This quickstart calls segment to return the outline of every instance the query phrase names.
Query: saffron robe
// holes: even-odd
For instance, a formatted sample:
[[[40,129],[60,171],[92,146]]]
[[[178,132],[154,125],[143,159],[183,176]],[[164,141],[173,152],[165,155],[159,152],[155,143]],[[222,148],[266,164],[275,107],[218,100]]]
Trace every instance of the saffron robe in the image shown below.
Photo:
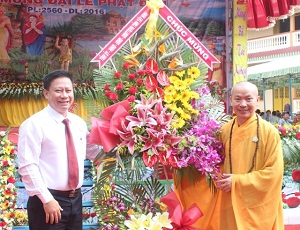
[[[232,178],[232,188],[231,192],[220,192],[221,205],[220,208],[220,225],[223,230],[255,230],[284,230],[282,199],[281,193],[283,174],[283,157],[280,137],[275,127],[271,124],[258,116],[259,122],[259,135],[257,135],[257,120],[256,115],[254,115],[239,127],[236,120],[233,127],[231,144]],[[230,131],[235,118],[222,127],[221,134],[221,138],[224,145],[225,159],[223,173],[230,173],[229,153]],[[257,137],[258,139],[258,150],[254,162],[254,167],[252,171],[248,172],[251,168],[256,145]]]
[[[187,177],[188,176],[183,176],[183,177],[178,185],[176,174],[174,174],[174,190],[181,204],[183,210],[186,211],[190,209],[193,204],[196,204],[201,211],[203,216],[195,222],[192,226],[194,229],[209,230],[220,230],[219,221],[219,211],[218,213],[219,208],[218,193],[213,193],[210,188],[206,180],[206,175],[201,175],[195,182],[191,182]]]

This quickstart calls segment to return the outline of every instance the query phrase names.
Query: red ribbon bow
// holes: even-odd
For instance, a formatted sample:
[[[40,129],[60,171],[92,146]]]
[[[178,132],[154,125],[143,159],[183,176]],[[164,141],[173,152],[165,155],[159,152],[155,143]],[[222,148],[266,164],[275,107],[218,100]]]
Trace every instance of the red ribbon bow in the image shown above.
[[[194,203],[187,211],[183,211],[181,207],[180,203],[174,191],[166,195],[161,198],[161,202],[165,203],[168,207],[169,217],[172,221],[173,229],[178,230],[198,230],[192,226],[197,220],[203,216],[203,214],[196,204]]]
[[[114,104],[102,110],[100,114],[102,118],[101,119],[93,117],[91,119],[92,125],[91,129],[90,140],[89,138],[90,143],[97,144],[103,146],[104,152],[108,152],[118,145],[121,141],[117,132],[117,130],[122,130],[122,122],[124,122],[127,115],[129,115],[130,106],[129,101],[125,100]]]

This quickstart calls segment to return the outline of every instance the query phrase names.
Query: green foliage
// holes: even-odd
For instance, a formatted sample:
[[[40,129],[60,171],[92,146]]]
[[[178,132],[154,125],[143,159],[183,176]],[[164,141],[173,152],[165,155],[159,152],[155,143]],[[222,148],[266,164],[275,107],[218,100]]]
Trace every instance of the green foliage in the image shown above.
[[[97,15],[89,14],[91,15],[83,14],[79,14],[73,17],[71,22],[75,30],[79,32],[81,34],[90,34],[95,35],[93,34],[98,34],[105,31],[105,26],[103,22],[102,17],[101,15]]]
[[[300,162],[300,141],[295,138],[281,138],[281,141],[283,152],[285,162]]]
[[[77,81],[86,82],[93,81],[93,72],[95,68],[94,69],[93,63],[90,62],[90,56],[88,51],[84,51],[80,56],[82,58],[77,58],[73,60],[72,65],[73,66],[75,66],[73,73],[74,76]]]
[[[153,174],[149,174],[149,169],[147,169],[141,159],[135,156],[127,156],[120,165],[117,157],[116,159],[114,153],[105,153],[105,159],[102,159],[101,164],[98,168],[98,175],[101,174],[97,180],[94,190],[93,198],[95,210],[97,214],[99,225],[102,230],[107,225],[113,226],[116,223],[121,229],[125,229],[124,222],[126,216],[128,216],[128,211],[131,210],[143,213],[144,209],[138,205],[142,203],[147,199],[154,203],[156,199],[166,194],[166,190],[164,186]],[[118,198],[125,206],[125,210],[119,210],[117,201],[114,207],[108,206],[106,201],[113,197]],[[100,168],[101,172],[99,172]]]
[[[221,23],[214,21],[212,21],[207,24],[206,33],[205,35],[210,36],[221,36],[223,35],[224,37],[225,32],[224,30],[225,28]]]

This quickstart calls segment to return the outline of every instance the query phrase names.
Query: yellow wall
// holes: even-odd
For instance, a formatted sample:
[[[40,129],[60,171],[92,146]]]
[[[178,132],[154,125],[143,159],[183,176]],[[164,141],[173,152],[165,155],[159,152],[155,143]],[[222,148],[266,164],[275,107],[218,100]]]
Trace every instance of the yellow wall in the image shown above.
[[[28,98],[30,99],[20,99],[22,100],[14,99],[1,99],[0,102],[1,106],[0,113],[0,126],[15,127],[19,127],[23,121],[24,121],[32,115],[47,106],[48,103],[46,99],[43,99],[37,100],[33,98]],[[81,117],[84,118],[87,116],[87,112],[83,104],[83,100],[78,100],[80,101],[75,102],[77,106],[74,110],[74,114],[75,113]]]

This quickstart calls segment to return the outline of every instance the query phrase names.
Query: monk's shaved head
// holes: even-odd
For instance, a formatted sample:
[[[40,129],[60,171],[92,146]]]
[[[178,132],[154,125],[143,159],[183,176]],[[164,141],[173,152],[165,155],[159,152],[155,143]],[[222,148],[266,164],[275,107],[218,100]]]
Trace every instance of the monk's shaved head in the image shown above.
[[[240,125],[244,123],[247,120],[254,114],[259,101],[258,88],[253,84],[249,82],[243,81],[245,82],[239,82],[232,87],[230,99],[233,110],[235,113],[237,117],[238,124]]]
[[[248,88],[250,92],[251,91],[253,92],[257,95],[255,96],[258,96],[258,90],[257,86],[250,82],[244,81],[240,82],[239,82],[234,85],[231,90],[231,95],[233,94],[235,89],[240,88]]]

